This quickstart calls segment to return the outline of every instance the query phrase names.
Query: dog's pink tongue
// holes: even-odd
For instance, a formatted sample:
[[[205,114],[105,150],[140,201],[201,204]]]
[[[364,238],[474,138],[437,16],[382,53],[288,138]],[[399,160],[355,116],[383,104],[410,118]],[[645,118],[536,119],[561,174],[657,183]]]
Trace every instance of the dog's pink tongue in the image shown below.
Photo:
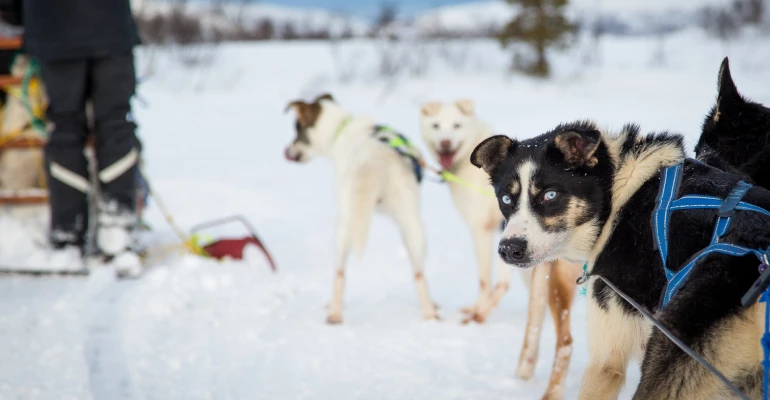
[[[453,164],[453,160],[455,153],[453,152],[443,152],[439,154],[439,162],[441,165],[443,169],[448,170],[452,168]]]

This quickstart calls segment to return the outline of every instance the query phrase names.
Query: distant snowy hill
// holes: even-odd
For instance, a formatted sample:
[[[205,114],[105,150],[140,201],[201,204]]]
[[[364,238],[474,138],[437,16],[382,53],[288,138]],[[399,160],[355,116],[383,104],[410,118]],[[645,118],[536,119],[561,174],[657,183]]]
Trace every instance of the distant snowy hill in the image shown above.
[[[582,23],[590,23],[599,19],[615,33],[624,34],[647,34],[672,29],[680,29],[694,24],[699,10],[708,5],[725,5],[721,0],[683,0],[679,1],[659,0],[631,0],[627,1],[597,0],[572,0],[568,7],[570,16]],[[414,19],[415,26],[429,30],[439,28],[454,31],[471,31],[493,27],[500,28],[515,15],[517,9],[500,0],[479,2],[439,7],[423,13]]]
[[[444,6],[433,9],[423,13],[414,19],[414,25],[420,28],[430,30],[441,29],[461,31],[467,32],[490,27],[499,28],[505,25],[515,13],[515,9],[508,4],[502,1],[488,1],[484,2],[477,2],[458,5]]]
[[[636,35],[653,34],[663,31],[678,30],[696,24],[698,12],[708,5],[724,5],[724,0],[625,0],[621,1],[605,0],[571,0],[568,9],[569,15],[581,25],[592,25],[599,20],[610,34]],[[269,19],[276,26],[290,24],[300,32],[327,30],[334,36],[346,32],[356,36],[365,35],[371,28],[371,23],[365,19],[321,9],[291,7],[270,3],[243,3],[233,2],[218,8],[207,2],[193,2],[188,5],[188,12],[202,16],[206,25],[225,30],[232,29],[234,20],[240,20],[245,26]],[[434,32],[438,30],[461,33],[482,32],[500,28],[515,15],[517,9],[501,0],[490,0],[437,7],[419,14],[412,18],[397,21],[393,29],[406,29],[410,32],[419,31]],[[135,11],[146,16],[158,13],[168,13],[171,9],[169,2],[161,0],[131,0]]]
[[[255,24],[267,19],[277,26],[291,24],[300,32],[327,29],[335,35],[348,31],[355,36],[365,35],[369,28],[369,24],[361,18],[319,9],[290,7],[265,3],[244,3],[231,2],[220,7],[207,3],[192,2],[186,5],[186,12],[192,15],[197,15],[203,17],[204,22],[210,26],[215,26],[221,29],[234,28],[233,21],[241,21],[244,25]],[[140,14],[146,16],[169,13],[172,9],[172,3],[161,0],[132,0],[132,6],[135,14]]]

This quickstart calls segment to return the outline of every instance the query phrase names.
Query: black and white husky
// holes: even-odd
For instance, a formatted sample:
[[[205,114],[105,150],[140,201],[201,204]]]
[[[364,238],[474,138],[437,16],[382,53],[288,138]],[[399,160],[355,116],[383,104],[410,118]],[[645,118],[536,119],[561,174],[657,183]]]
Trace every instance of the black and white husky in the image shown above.
[[[589,304],[588,313],[590,363],[583,376],[580,399],[615,399],[624,383],[629,360],[643,356],[642,375],[635,399],[711,399],[729,397],[730,391],[715,377],[677,347],[598,277],[606,278],[648,310],[654,311],[661,322],[751,397],[758,398],[761,390],[762,354],[760,339],[764,330],[764,302],[742,309],[741,299],[759,275],[755,256],[738,257],[716,254],[701,259],[665,309],[658,304],[668,279],[654,241],[651,216],[656,206],[662,169],[684,163],[677,196],[692,194],[714,196],[723,200],[743,177],[684,157],[683,136],[665,132],[642,134],[638,126],[630,124],[615,133],[602,131],[592,122],[580,121],[561,125],[540,136],[520,142],[504,136],[494,136],[479,144],[471,156],[472,163],[489,173],[501,210],[508,222],[498,249],[503,260],[517,267],[528,268],[549,259],[564,258],[587,263]],[[679,271],[692,255],[709,245],[714,229],[716,210],[695,209],[670,213],[667,268]],[[770,244],[770,218],[758,213],[737,211],[723,241],[755,249],[767,249]],[[742,201],[770,210],[770,191],[755,186],[746,193]]]

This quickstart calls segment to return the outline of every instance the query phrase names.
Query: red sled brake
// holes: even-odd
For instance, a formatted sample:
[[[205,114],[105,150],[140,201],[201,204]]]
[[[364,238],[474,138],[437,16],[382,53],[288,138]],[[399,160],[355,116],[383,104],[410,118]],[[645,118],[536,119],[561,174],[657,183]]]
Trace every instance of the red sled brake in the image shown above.
[[[251,235],[240,238],[228,238],[217,240],[201,248],[210,256],[217,259],[228,257],[238,260],[243,259],[243,252],[245,247],[250,244],[257,246],[265,256],[273,272],[277,272],[276,266],[272,257],[258,237],[254,228],[243,216],[239,215],[231,216],[201,223],[196,225],[191,228],[191,236],[204,229],[226,224],[232,222],[240,222]]]

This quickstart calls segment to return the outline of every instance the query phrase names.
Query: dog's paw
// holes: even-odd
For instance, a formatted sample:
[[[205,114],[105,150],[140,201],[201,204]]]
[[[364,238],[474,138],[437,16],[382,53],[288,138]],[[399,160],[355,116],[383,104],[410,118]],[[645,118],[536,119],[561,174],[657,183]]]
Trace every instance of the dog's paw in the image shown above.
[[[339,314],[329,314],[326,320],[326,323],[331,325],[340,324],[342,323],[342,316]]]
[[[517,377],[523,380],[530,380],[534,375],[534,360],[528,360],[526,357],[520,360],[516,373]],[[547,392],[546,396],[549,394]]]
[[[439,315],[433,310],[432,312],[428,313],[423,313],[423,319],[427,321],[441,321],[441,319]]]
[[[473,312],[465,317],[462,321],[462,324],[467,324],[471,322],[472,321],[474,321],[480,324],[482,324],[486,321],[486,316],[478,312]]]
[[[459,310],[464,314],[475,314],[477,309],[478,308],[474,305],[475,306],[464,307]]]

